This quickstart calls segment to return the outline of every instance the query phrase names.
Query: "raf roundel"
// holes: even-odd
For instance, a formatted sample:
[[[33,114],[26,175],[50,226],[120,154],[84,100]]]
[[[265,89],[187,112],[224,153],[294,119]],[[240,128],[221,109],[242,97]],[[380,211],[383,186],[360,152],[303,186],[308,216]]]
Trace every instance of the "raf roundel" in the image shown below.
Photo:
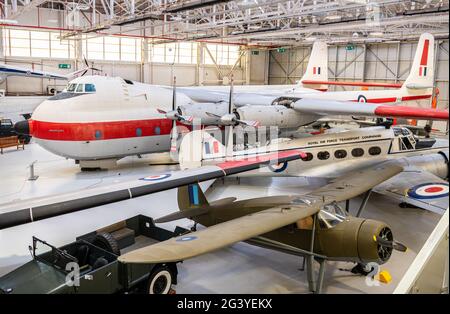
[[[421,184],[413,187],[409,189],[407,193],[409,197],[415,198],[418,199],[428,199],[439,198],[444,196],[448,196],[449,192],[449,188],[448,184],[440,183],[424,183],[426,184]]]
[[[140,180],[149,181],[157,181],[165,179],[171,176],[170,174],[161,174],[163,175],[158,175],[148,176],[140,179]]]
[[[195,236],[185,236],[180,238],[179,238],[175,241],[180,242],[184,242],[191,241],[197,239],[197,237]]]
[[[288,165],[287,162],[283,162],[285,163],[281,163],[274,165],[269,165],[268,169],[269,168],[272,172],[278,173],[282,172],[286,169]]]

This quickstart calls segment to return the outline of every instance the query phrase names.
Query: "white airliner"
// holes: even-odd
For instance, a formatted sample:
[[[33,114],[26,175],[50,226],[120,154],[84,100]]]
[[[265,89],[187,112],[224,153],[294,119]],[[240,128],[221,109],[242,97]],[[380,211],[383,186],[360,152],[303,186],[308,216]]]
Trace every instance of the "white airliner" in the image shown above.
[[[173,91],[167,87],[144,84],[123,79],[119,77],[83,76],[71,81],[65,91],[45,101],[36,108],[30,120],[16,123],[16,131],[20,133],[31,134],[39,145],[55,154],[80,161],[81,168],[108,167],[124,156],[168,151],[170,146],[170,136],[173,122],[162,111],[168,111],[174,108]],[[379,104],[360,104],[349,102],[345,93],[335,93],[333,101],[314,98],[310,99],[306,98],[291,101],[289,106],[278,105],[274,106],[245,106],[237,109],[238,113],[244,116],[243,120],[263,120],[261,125],[277,125],[283,128],[289,120],[288,125],[300,125],[315,122],[318,118],[331,114],[339,114],[385,117],[400,117],[430,119],[448,119],[448,111]],[[223,110],[223,103],[197,103],[183,93],[176,92],[176,104],[184,108],[193,108],[203,115],[207,112],[218,114]],[[399,90],[373,91],[371,93],[381,92],[383,98],[390,97],[397,97]],[[407,84],[423,85],[429,81],[420,77],[419,79],[409,80]],[[414,89],[407,93],[417,93],[424,91]],[[428,42],[429,50],[433,46],[431,37]],[[253,111],[249,115],[242,109]],[[420,49],[425,44],[422,39]],[[432,57],[428,54],[427,63]],[[178,115],[171,116],[180,119]]]

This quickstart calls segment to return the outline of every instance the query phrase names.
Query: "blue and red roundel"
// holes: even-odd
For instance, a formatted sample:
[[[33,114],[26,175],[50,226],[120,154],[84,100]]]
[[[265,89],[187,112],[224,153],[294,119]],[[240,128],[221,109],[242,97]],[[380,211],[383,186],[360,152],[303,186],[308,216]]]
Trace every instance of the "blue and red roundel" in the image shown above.
[[[145,177],[140,179],[140,180],[149,181],[157,181],[165,179],[171,176],[170,174],[164,174],[160,175],[154,175]]]
[[[268,168],[273,172],[278,173],[282,172],[287,169],[288,163],[286,162],[282,163],[281,163],[274,165],[269,165]]]
[[[448,196],[449,192],[449,185],[445,183],[424,183],[410,188],[407,192],[408,196],[413,198],[420,199],[430,199],[443,197]]]

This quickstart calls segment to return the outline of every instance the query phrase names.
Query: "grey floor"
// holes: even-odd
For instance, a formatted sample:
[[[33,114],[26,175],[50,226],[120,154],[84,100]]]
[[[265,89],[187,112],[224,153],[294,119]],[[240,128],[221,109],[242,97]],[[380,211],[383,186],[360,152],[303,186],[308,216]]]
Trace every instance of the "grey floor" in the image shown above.
[[[252,246],[245,243],[238,243],[228,248],[186,261],[179,266],[179,283],[177,287],[177,293],[308,293],[306,278],[306,273],[300,270],[301,258]],[[120,161],[117,169],[107,171],[89,172],[81,172],[73,162],[49,153],[35,144],[29,144],[23,152],[8,148],[0,158],[0,203],[22,199],[66,192],[140,178],[155,172],[177,169],[176,165],[158,165],[148,166],[149,163],[159,163],[167,160],[165,153],[142,158],[128,157]],[[0,276],[30,259],[30,255],[27,248],[33,235],[41,238],[57,246],[73,241],[76,236],[138,214],[145,214],[155,218],[177,210],[176,191],[172,190],[135,199],[97,207],[80,212],[74,213],[0,231]],[[366,283],[364,278],[339,269],[350,269],[353,265],[349,263],[328,263],[326,269],[324,292],[331,293],[391,293],[424,243],[439,219],[438,215],[418,209],[403,209],[386,197],[373,194],[363,216],[388,222],[392,228],[397,240],[407,245],[409,249],[406,253],[395,252],[390,261],[381,267],[392,274],[392,283],[375,286]],[[211,200],[234,195],[240,199],[270,195],[291,194],[302,194],[321,184],[321,180],[309,180],[294,178],[243,178],[239,181],[232,177],[223,182],[218,180],[208,189],[207,197]],[[40,177],[35,181],[28,181],[28,165],[36,160],[36,173]],[[177,225],[189,227],[193,224],[187,220],[181,220],[174,223],[161,224],[163,228],[172,229]],[[353,211],[358,207],[359,198],[351,201],[351,207]],[[208,188],[213,182],[207,182],[201,185],[204,189]]]

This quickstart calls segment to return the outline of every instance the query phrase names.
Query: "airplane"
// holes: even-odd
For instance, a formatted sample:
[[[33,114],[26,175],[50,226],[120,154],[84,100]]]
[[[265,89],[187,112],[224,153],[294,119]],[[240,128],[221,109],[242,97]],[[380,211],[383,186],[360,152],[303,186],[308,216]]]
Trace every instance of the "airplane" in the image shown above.
[[[83,76],[73,80],[63,92],[44,101],[38,106],[29,120],[16,123],[15,128],[18,134],[32,135],[38,144],[47,150],[58,155],[75,160],[80,166],[82,170],[90,168],[107,168],[115,166],[117,160],[126,156],[169,151],[172,142],[171,137],[174,124],[191,123],[192,117],[200,117],[204,125],[207,118],[215,124],[219,121],[224,125],[255,121],[262,125],[274,125],[288,129],[311,123],[328,114],[359,115],[381,117],[400,117],[433,120],[448,120],[448,111],[433,109],[386,105],[382,103],[376,104],[361,104],[345,101],[311,99],[289,100],[284,105],[266,106],[253,105],[241,107],[236,110],[232,110],[237,97],[229,97],[228,103],[197,103],[182,92],[162,86],[144,84],[116,77],[94,76]],[[178,108],[190,108],[190,113],[178,112]],[[257,103],[263,103],[261,95],[255,98]],[[274,96],[263,96],[275,100]]]
[[[270,165],[266,168],[241,174],[240,177],[261,176],[280,177],[284,176],[295,177],[308,177],[321,178],[328,180],[344,175],[349,172],[371,167],[387,160],[395,161],[404,167],[404,171],[391,180],[385,182],[375,187],[373,191],[398,200],[401,205],[413,205],[442,215],[448,207],[449,147],[448,139],[422,138],[417,137],[406,127],[398,126],[386,127],[376,126],[322,134],[301,138],[276,138],[265,145],[256,145],[256,138],[254,143],[245,143],[249,148],[242,150],[232,150],[241,143],[232,143],[221,139],[222,132],[218,130],[204,129],[191,132],[184,136],[181,142],[179,160],[181,169],[204,166],[211,162],[246,156],[250,156],[259,152],[275,152],[295,149],[303,152],[307,156],[295,161]],[[236,139],[246,138],[240,132],[246,132],[243,127],[237,133]]]
[[[407,247],[395,240],[391,229],[385,222],[351,216],[336,203],[351,198],[362,193],[402,171],[401,166],[386,163],[366,170],[351,172],[333,182],[305,195],[288,195],[264,197],[237,201],[234,197],[222,199],[209,203],[198,184],[192,184],[178,188],[178,201],[179,211],[154,220],[156,224],[187,218],[209,228],[189,233],[119,256],[120,262],[128,264],[145,264],[149,262],[162,263],[173,261],[182,261],[243,241],[262,247],[304,257],[307,263],[308,281],[310,292],[320,293],[322,290],[325,261],[344,261],[357,263],[354,270],[360,269],[366,276],[370,271],[364,272],[364,268],[370,268],[371,262],[380,265],[386,263],[390,258],[394,249],[404,253]],[[313,260],[318,261],[320,268],[317,280],[313,278]]]
[[[265,86],[235,87],[236,91],[233,97],[234,109],[232,115],[241,120],[258,121],[260,125],[275,125],[285,129],[293,129],[312,123],[320,116],[333,114],[344,115],[353,114],[358,116],[358,109],[367,108],[369,111],[381,104],[393,104],[430,99],[433,91],[434,65],[434,38],[429,32],[421,35],[409,75],[400,88],[380,90],[365,90],[322,92],[305,87],[312,87],[311,83],[322,84],[319,89],[324,90],[324,84],[341,85],[385,87],[399,87],[395,84],[383,84],[360,82],[331,82],[321,79],[322,74],[318,74],[317,68],[323,69],[320,73],[326,72],[327,62],[318,68],[313,63],[309,63],[305,74],[298,86]],[[205,87],[187,87],[178,89],[192,99],[200,103],[193,106],[185,105],[178,106],[176,110],[180,115],[201,118],[203,124],[214,124],[227,125],[230,114],[228,110],[228,86]],[[404,107],[406,118],[413,116],[414,108],[409,112]],[[201,104],[201,102],[217,102],[216,106],[212,107],[208,104]],[[326,53],[321,58],[326,59]],[[318,75],[317,79],[310,78]],[[365,103],[364,106],[357,103]]]
[[[45,71],[36,70],[28,68],[21,67],[0,63],[0,83],[4,82],[8,77],[13,76],[17,76],[37,78],[42,78],[60,80],[69,80],[78,75],[83,75],[90,69],[99,71],[99,70],[88,65],[86,58],[84,60],[86,67],[76,71],[67,74],[63,74]]]

